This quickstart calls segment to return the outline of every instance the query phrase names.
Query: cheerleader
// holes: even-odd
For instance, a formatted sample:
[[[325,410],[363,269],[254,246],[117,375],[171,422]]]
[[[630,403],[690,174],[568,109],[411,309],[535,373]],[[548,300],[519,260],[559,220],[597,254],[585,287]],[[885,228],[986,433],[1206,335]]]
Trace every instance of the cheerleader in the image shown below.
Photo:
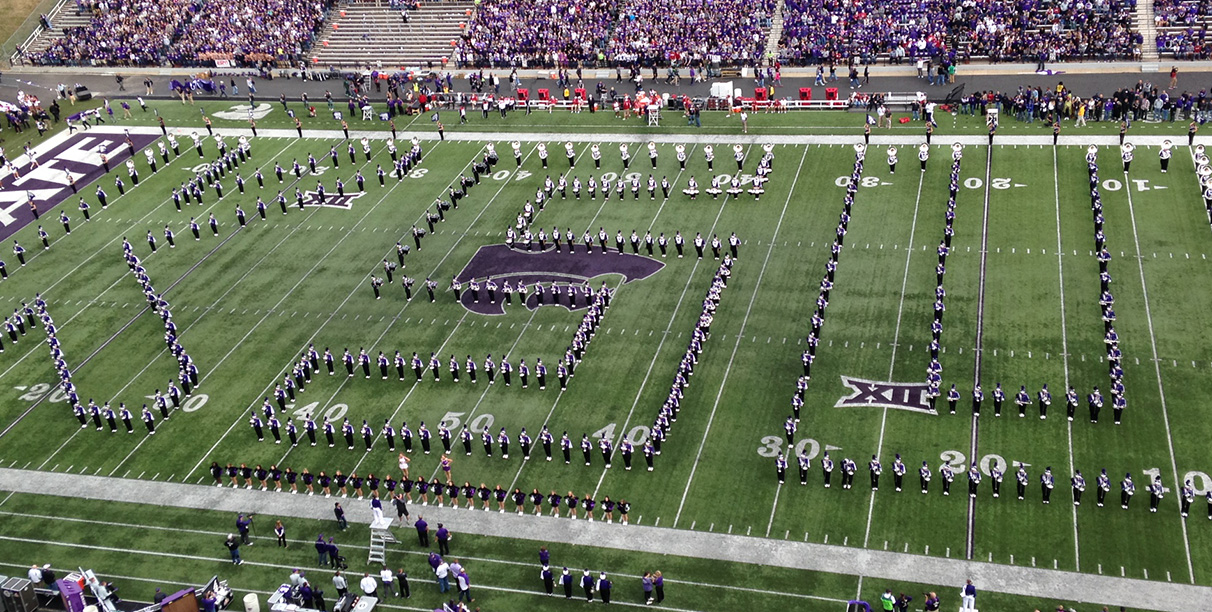
[[[687,187],[683,191],[684,194],[689,196],[692,201],[696,199],[696,197],[699,192],[698,185],[696,180],[692,175],[688,180]]]
[[[482,504],[482,511],[490,511],[490,502],[492,495],[492,491],[488,489],[485,483],[481,483],[477,490],[477,494]]]
[[[331,498],[331,483],[332,479],[322,470],[317,479],[325,498]],[[309,485],[309,495],[311,490]]]
[[[421,500],[421,506],[428,506],[429,490],[429,483],[424,477],[419,475],[415,481],[414,486]]]
[[[302,481],[306,489],[308,497],[314,495],[314,477],[307,468],[304,468],[300,475]]]
[[[342,498],[347,498],[348,494],[347,487],[349,478],[338,469],[335,473],[333,478],[338,489],[339,489]]]
[[[498,484],[494,490],[493,494],[497,502],[499,513],[505,513],[505,503],[508,495],[506,491]]]
[[[429,490],[435,495],[435,507],[440,507],[443,505],[445,497],[445,489],[442,483],[438,480],[436,476],[429,484]]]

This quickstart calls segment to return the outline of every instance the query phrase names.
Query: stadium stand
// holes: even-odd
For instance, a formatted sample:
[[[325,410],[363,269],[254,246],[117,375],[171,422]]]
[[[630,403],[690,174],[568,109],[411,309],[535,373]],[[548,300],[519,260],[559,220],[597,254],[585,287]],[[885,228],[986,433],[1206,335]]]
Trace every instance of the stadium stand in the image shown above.
[[[571,0],[482,0],[476,9],[458,50],[460,63],[480,66],[507,67],[515,64],[520,67],[550,67],[578,62],[593,64],[603,59],[618,8],[614,0],[594,0],[584,3]]]
[[[98,0],[89,4],[77,5],[77,13],[92,15],[86,20],[70,18],[67,7],[52,19],[58,24],[32,44],[25,54],[27,61],[48,65],[108,65],[131,66],[172,64],[192,66],[215,60],[232,60],[245,63],[274,60],[291,61],[302,58],[322,24],[329,5],[328,0],[210,0]]]
[[[430,2],[408,5],[391,5],[366,2],[343,5],[339,16],[334,22],[335,28],[329,28],[325,38],[315,50],[314,64],[334,66],[371,65],[416,67],[431,64],[438,65],[452,54],[451,42],[458,40],[470,17],[472,2]]]
[[[762,58],[777,2],[773,0],[746,1],[742,0],[629,0],[621,10],[609,47],[609,58],[614,61],[704,61],[736,65],[749,65]]]

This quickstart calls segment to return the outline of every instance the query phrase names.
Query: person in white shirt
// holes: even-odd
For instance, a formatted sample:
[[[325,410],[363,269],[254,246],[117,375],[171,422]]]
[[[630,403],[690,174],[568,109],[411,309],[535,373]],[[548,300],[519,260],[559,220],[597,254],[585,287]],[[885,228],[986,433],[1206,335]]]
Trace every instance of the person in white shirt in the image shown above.
[[[394,575],[392,571],[385,566],[380,573],[380,578],[385,590],[385,594],[389,594],[393,592],[393,583]]]
[[[376,592],[378,585],[377,581],[367,573],[361,580],[359,584],[366,596],[372,597],[376,596]]]
[[[35,586],[41,585],[43,581],[42,571],[38,565],[33,565],[28,572],[28,577],[31,583]]]
[[[332,581],[336,590],[337,590],[338,598],[344,595],[347,591],[348,587],[346,578],[338,570],[334,575]]]
[[[438,581],[439,589],[439,593],[445,593],[449,591],[449,583],[450,567],[444,560],[435,570],[435,574]]]

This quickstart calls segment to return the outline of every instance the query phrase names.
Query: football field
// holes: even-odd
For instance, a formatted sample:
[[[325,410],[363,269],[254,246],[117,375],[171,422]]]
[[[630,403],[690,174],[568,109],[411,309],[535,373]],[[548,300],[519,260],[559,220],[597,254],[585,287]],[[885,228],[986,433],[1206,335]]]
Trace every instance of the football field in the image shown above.
[[[0,284],[0,308],[45,299],[82,402],[126,404],[136,416],[133,434],[78,422],[60,390],[41,326],[0,341],[0,467],[209,485],[211,463],[400,476],[382,426],[433,433],[430,454],[414,439],[410,477],[440,477],[441,425],[450,430],[454,482],[631,502],[631,523],[1169,582],[1212,585],[1209,426],[1201,407],[1212,364],[1206,340],[1212,236],[1191,151],[1180,136],[1167,173],[1158,168],[1162,126],[1145,126],[1127,175],[1112,132],[1093,129],[1089,141],[1004,130],[989,147],[978,123],[955,118],[962,137],[939,358],[944,394],[932,411],[923,399],[941,242],[944,238],[954,136],[935,134],[924,171],[919,169],[919,129],[877,132],[855,180],[856,130],[810,135],[773,123],[756,134],[659,132],[658,136],[537,114],[532,130],[493,134],[489,123],[449,127],[446,141],[422,138],[423,159],[403,177],[376,178],[376,166],[392,171],[387,132],[354,132],[348,141],[332,121],[299,137],[271,117],[251,141],[252,157],[218,178],[223,190],[176,210],[170,192],[219,155],[213,139],[204,139],[201,159],[181,127],[181,153],[152,172],[141,152],[133,156],[142,179],[132,187],[122,163],[80,192],[92,207],[86,223],[72,197],[11,237],[29,250],[24,268],[4,250],[9,278]],[[455,295],[451,282],[487,277],[613,288],[613,297],[564,390],[555,369],[581,322],[586,302],[548,304]],[[719,236],[726,254],[732,233],[742,242],[696,366],[650,472],[642,452],[685,353],[720,260],[696,256],[693,238]],[[180,342],[198,365],[201,383],[152,437],[137,420],[140,407],[178,375],[163,329],[121,256],[125,237],[172,311]],[[1119,425],[1113,423],[1085,145],[1096,140],[1100,192],[1128,405]],[[853,203],[794,441],[783,434],[844,197],[853,184]],[[260,442],[250,423],[303,354],[312,346],[335,357],[335,375],[323,363],[280,414],[282,444],[265,428]],[[533,213],[532,232],[573,232],[577,244],[509,252],[505,235],[548,178],[569,182]],[[500,158],[429,231],[427,218],[492,143]],[[377,300],[369,280],[397,258],[397,242],[411,248]],[[825,596],[875,599],[883,586],[858,580]],[[737,175],[741,194],[683,194],[692,176],[701,190]],[[55,499],[17,495],[19,512],[54,515]],[[319,431],[313,446],[302,429],[308,416],[337,426],[334,446]],[[768,150],[774,162],[760,199],[749,193],[759,161]],[[489,384],[484,361],[514,365],[512,385]],[[592,177],[612,184],[610,199],[572,190]],[[1097,386],[1108,400],[1097,424],[1091,422],[1086,397]],[[296,207],[295,190],[314,192],[321,182],[331,201]],[[1189,479],[1197,494],[1188,519],[1180,517],[1180,488]],[[1166,490],[1156,513],[1150,513],[1147,485],[1158,475]],[[369,355],[368,375],[340,363],[344,351]],[[1120,509],[1120,485],[1128,472],[1138,487],[1128,510]],[[1096,504],[1096,477],[1105,468],[1112,484],[1104,508]],[[244,132],[238,121],[214,122],[231,147]],[[1040,477],[1048,467],[1057,481],[1049,504],[1042,504]],[[895,491],[891,464],[898,453],[907,467],[903,490]],[[632,470],[624,470],[617,449],[625,439],[636,445]],[[867,464],[875,455],[884,465],[878,492],[871,488]],[[1088,487],[1078,507],[1068,480],[1079,469]],[[1071,384],[1081,399],[1074,419],[1066,419],[1065,390]],[[853,489],[840,485],[844,457],[858,464]],[[647,233],[670,238],[667,255],[644,247]],[[556,438],[551,462],[536,440],[545,425]],[[1054,399],[1041,420],[1035,395],[1045,383]],[[782,452],[790,462],[785,485],[776,482],[775,459]],[[537,442],[527,461],[518,444],[523,428]],[[1030,475],[1023,500],[1014,493],[1018,466]],[[609,469],[597,447],[605,437],[617,452]],[[1006,471],[999,498],[991,494],[993,466]],[[950,495],[943,495],[940,466],[956,471]],[[795,454],[811,459],[806,485],[801,486]],[[984,476],[974,498],[967,494],[972,465]],[[985,392],[979,419],[971,411],[974,384]],[[1021,385],[1031,396],[1022,419],[1014,399]],[[998,417],[991,396],[999,383],[1008,397]],[[821,467],[826,453],[837,466],[827,489]],[[950,415],[945,393],[954,384],[962,399]],[[933,476],[926,494],[917,480],[924,461]],[[352,450],[338,429],[346,417],[354,429]],[[559,452],[563,432],[573,441],[570,464]],[[544,389],[533,372],[540,359],[549,368]],[[524,389],[517,370],[523,359],[533,370]],[[465,425],[474,437],[468,455],[458,436]],[[288,418],[299,428],[297,447],[286,438]],[[40,222],[51,236],[44,251],[34,229]],[[894,174],[886,161],[890,144],[900,157]],[[95,200],[97,184],[110,195],[105,210]],[[419,381],[411,366],[414,352],[425,364]],[[504,430],[511,448],[506,459],[496,437]],[[60,209],[72,219],[70,236],[59,225]],[[426,277],[438,283],[432,303],[423,286]],[[132,127],[132,132],[158,138],[159,128]],[[686,239],[683,258],[673,246],[677,232]],[[400,154],[412,146],[401,122]],[[128,184],[120,197],[112,182],[119,174]],[[369,451],[360,432],[364,421],[372,432]],[[0,560],[26,566],[25,557],[0,555]],[[407,301],[401,277],[416,280]],[[413,226],[427,230],[416,247]],[[633,156],[624,168],[619,144]],[[582,435],[594,450],[582,457]]]

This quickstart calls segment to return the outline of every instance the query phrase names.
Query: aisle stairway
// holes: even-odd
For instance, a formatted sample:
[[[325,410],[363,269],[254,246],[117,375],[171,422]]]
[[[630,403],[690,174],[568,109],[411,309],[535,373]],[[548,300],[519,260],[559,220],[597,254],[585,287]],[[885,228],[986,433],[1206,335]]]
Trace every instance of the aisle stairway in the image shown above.
[[[1153,0],[1142,0],[1138,2],[1135,16],[1134,29],[1142,34],[1144,40],[1141,46],[1141,54],[1140,59],[1145,62],[1156,62],[1159,58],[1156,40],[1157,31],[1155,25],[1155,17]]]
[[[87,26],[91,17],[90,13],[77,14],[74,2],[66,2],[60,6],[58,11],[50,15],[50,19],[54,28],[50,30],[43,29],[41,34],[25,49],[26,55],[40,53],[46,49],[52,41],[61,36],[64,28],[69,28]]]
[[[384,68],[425,67],[432,62],[434,67],[440,67],[443,59],[449,57],[453,48],[450,42],[458,40],[461,30],[460,25],[471,19],[466,13],[472,9],[472,2],[425,2],[419,9],[408,12],[409,22],[405,23],[399,10],[390,8],[386,5],[354,4],[342,5],[331,25],[326,26],[324,37],[313,49],[313,63],[322,66],[380,66]]]
[[[763,64],[768,65],[772,64],[772,60],[777,57],[779,46],[779,42],[781,38],[783,29],[783,20],[784,0],[779,0],[778,4],[771,18],[772,23],[768,33],[768,37],[763,58]]]

